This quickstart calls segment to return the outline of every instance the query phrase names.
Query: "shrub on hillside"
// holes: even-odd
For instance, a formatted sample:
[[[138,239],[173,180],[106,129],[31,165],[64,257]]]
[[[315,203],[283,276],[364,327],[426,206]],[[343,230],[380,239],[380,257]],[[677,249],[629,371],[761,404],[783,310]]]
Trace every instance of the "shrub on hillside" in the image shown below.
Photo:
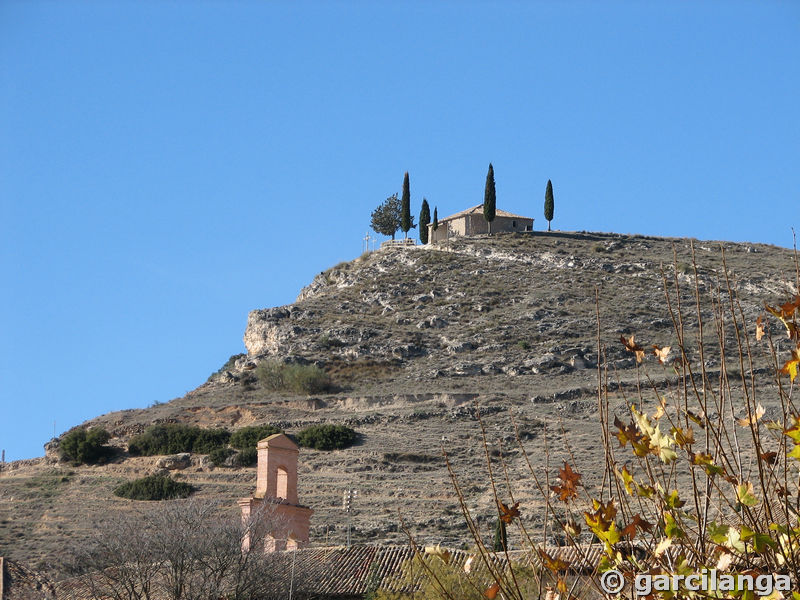
[[[256,374],[260,383],[266,388],[273,391],[289,391],[300,393],[312,394],[327,391],[331,388],[331,379],[324,370],[314,365],[285,364],[274,361],[262,361],[256,368]]]
[[[234,465],[240,467],[249,467],[257,465],[258,453],[257,448],[248,448],[240,451],[233,459]]]
[[[358,436],[357,432],[350,428],[342,425],[325,424],[321,425],[314,425],[306,428],[297,434],[296,440],[300,446],[312,448],[319,450],[326,450],[343,449],[349,447],[356,441]]]
[[[192,445],[192,452],[203,454],[207,454],[218,448],[223,447],[228,444],[231,436],[230,432],[224,429],[200,429]]]
[[[266,425],[250,426],[239,429],[233,432],[230,439],[230,445],[239,450],[244,450],[252,448],[256,448],[258,441],[277,433],[283,433],[280,429],[268,424]]]
[[[94,464],[107,461],[113,450],[106,444],[110,438],[110,434],[106,430],[98,428],[86,429],[81,428],[66,434],[60,442],[59,448],[62,458],[76,464]]]
[[[227,447],[222,447],[214,449],[210,452],[208,456],[210,461],[217,467],[221,467],[226,466],[225,462],[231,455],[235,453],[235,450]]]
[[[158,424],[150,427],[142,434],[131,439],[128,446],[129,454],[146,456],[192,452],[203,454],[207,454],[218,448],[224,447],[230,439],[230,432],[223,429],[207,429],[179,424]]]
[[[441,457],[428,454],[388,452],[383,454],[383,462],[388,463],[404,462],[417,463],[429,463],[438,461]]]
[[[238,452],[231,448],[218,448],[209,454],[209,458],[214,465],[218,467],[251,467],[257,465],[258,452],[256,448],[248,448]]]
[[[136,500],[154,501],[188,497],[195,490],[192,486],[184,482],[178,482],[168,476],[160,475],[152,475],[125,483],[115,488],[113,492],[116,496]]]

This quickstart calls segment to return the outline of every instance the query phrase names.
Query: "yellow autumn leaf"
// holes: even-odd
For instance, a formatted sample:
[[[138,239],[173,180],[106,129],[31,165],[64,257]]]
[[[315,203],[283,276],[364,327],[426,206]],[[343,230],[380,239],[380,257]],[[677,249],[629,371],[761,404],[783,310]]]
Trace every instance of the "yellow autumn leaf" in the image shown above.
[[[671,436],[662,432],[659,425],[653,426],[648,416],[644,413],[639,412],[631,405],[631,411],[638,429],[643,433],[648,443],[647,452],[642,452],[643,448],[634,444],[635,452],[636,456],[643,456],[649,453],[655,454],[663,462],[667,464],[677,459],[677,454],[672,449],[675,445],[675,439]]]
[[[570,518],[564,525],[564,530],[573,538],[578,536],[581,532],[581,526],[577,522]]]
[[[657,557],[661,557],[672,544],[672,539],[668,538],[665,538],[657,545],[654,551],[654,555]]]
[[[636,494],[638,497],[650,499],[655,495],[655,490],[652,486],[646,485],[642,485],[636,482]]]
[[[653,353],[657,358],[659,362],[663,365],[667,364],[667,360],[669,355],[671,351],[671,347],[669,346],[660,347],[656,345],[652,345],[653,349]]]
[[[633,415],[638,428],[642,433],[648,436],[652,436],[655,430],[651,424],[649,418],[645,413],[641,413],[636,410],[635,407],[631,406],[631,411]]]
[[[786,362],[780,371],[782,374],[790,376],[790,380],[793,382],[797,376],[798,371],[798,367],[800,364],[800,344],[791,351],[791,356],[790,360]]]
[[[797,376],[798,370],[798,365],[800,365],[800,359],[791,359],[785,363],[781,370],[782,374],[790,376],[790,380],[793,382]]]
[[[689,427],[685,429],[678,427],[672,427],[671,432],[674,437],[677,444],[681,447],[689,446],[695,443],[693,428]]]
[[[667,406],[665,398],[659,398],[659,405],[654,416],[654,420],[658,420],[665,414],[666,410],[666,406]]]
[[[762,316],[758,316],[756,323],[756,341],[760,341],[764,337],[765,333],[764,323]]]
[[[734,556],[729,553],[723,553],[718,560],[715,568],[719,571],[727,571],[733,562]]]
[[[755,411],[751,415],[742,418],[737,421],[740,426],[745,427],[749,426],[751,423],[755,424],[764,416],[765,412],[764,407],[759,403]]]
[[[620,471],[615,468],[615,473],[617,474],[618,478],[622,480],[625,489],[628,494],[632,496],[634,492],[633,491],[632,484],[634,479],[628,469],[626,464]]]
[[[675,444],[675,438],[661,432],[660,426],[656,426],[653,433],[650,438],[650,447],[663,463],[668,464],[677,459],[677,454],[672,448]]]
[[[792,426],[783,430],[784,434],[792,439],[796,444],[800,444],[800,418],[796,415],[792,415],[791,418]]]
[[[724,544],[727,547],[743,555],[746,549],[744,544],[741,540],[741,536],[739,531],[733,527],[729,527]]]

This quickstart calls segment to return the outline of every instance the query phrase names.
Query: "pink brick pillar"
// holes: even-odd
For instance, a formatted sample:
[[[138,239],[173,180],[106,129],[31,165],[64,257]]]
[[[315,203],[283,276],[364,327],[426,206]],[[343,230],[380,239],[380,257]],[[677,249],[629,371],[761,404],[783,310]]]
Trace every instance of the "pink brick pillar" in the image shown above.
[[[298,504],[297,487],[297,464],[299,449],[292,440],[283,434],[275,434],[258,442],[258,459],[256,492],[255,496],[259,498],[282,498],[293,504]]]
[[[256,492],[253,497],[239,500],[243,521],[246,523],[256,516],[266,520],[263,544],[265,552],[289,550],[307,545],[309,541],[310,518],[314,510],[299,504],[297,492],[297,466],[299,449],[293,441],[283,434],[274,434],[258,443],[258,458]],[[243,540],[243,551],[249,549],[254,544],[259,545],[263,543],[249,535]]]

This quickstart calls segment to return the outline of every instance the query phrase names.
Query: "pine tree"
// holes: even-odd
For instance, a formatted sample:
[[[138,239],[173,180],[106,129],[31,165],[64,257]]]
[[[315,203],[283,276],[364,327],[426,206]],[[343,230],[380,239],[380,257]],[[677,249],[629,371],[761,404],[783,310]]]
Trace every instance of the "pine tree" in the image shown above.
[[[433,231],[437,230],[439,225],[438,218],[438,208],[436,207],[434,208],[433,221]]]
[[[410,206],[410,192],[409,175],[407,171],[404,176],[401,201],[401,229],[403,230],[406,240],[408,232],[412,227],[413,223],[411,219]]]
[[[485,194],[484,198],[483,211],[484,217],[488,224],[489,229],[489,233],[491,236],[491,224],[496,215],[496,197],[494,173],[492,164],[490,163],[486,179]]]
[[[548,180],[546,188],[544,210],[544,214],[545,218],[548,222],[548,231],[551,231],[550,223],[553,219],[554,207],[554,200],[552,184],[550,180]]]
[[[498,518],[496,524],[493,543],[493,552],[502,552],[507,550],[507,545],[506,524],[502,520]]]
[[[371,213],[371,227],[378,233],[385,235],[389,235],[394,239],[395,233],[400,227],[400,202],[396,193],[389,197]]]
[[[428,244],[428,225],[430,222],[430,212],[429,205],[426,199],[423,198],[421,210],[419,218],[419,239],[424,244]]]

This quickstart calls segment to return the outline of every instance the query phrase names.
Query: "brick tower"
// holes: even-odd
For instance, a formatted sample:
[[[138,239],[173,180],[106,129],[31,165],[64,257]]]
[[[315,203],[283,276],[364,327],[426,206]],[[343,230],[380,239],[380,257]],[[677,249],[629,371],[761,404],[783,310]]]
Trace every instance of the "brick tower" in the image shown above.
[[[265,529],[262,534],[256,533],[248,534],[244,542],[245,548],[249,548],[251,543],[259,544],[259,538],[263,538],[263,545],[266,552],[289,550],[302,547],[308,543],[310,520],[313,510],[298,503],[297,488],[297,464],[299,448],[290,438],[283,434],[274,434],[258,442],[258,457],[256,495],[238,500],[244,522],[248,522],[260,511],[264,510]]]

